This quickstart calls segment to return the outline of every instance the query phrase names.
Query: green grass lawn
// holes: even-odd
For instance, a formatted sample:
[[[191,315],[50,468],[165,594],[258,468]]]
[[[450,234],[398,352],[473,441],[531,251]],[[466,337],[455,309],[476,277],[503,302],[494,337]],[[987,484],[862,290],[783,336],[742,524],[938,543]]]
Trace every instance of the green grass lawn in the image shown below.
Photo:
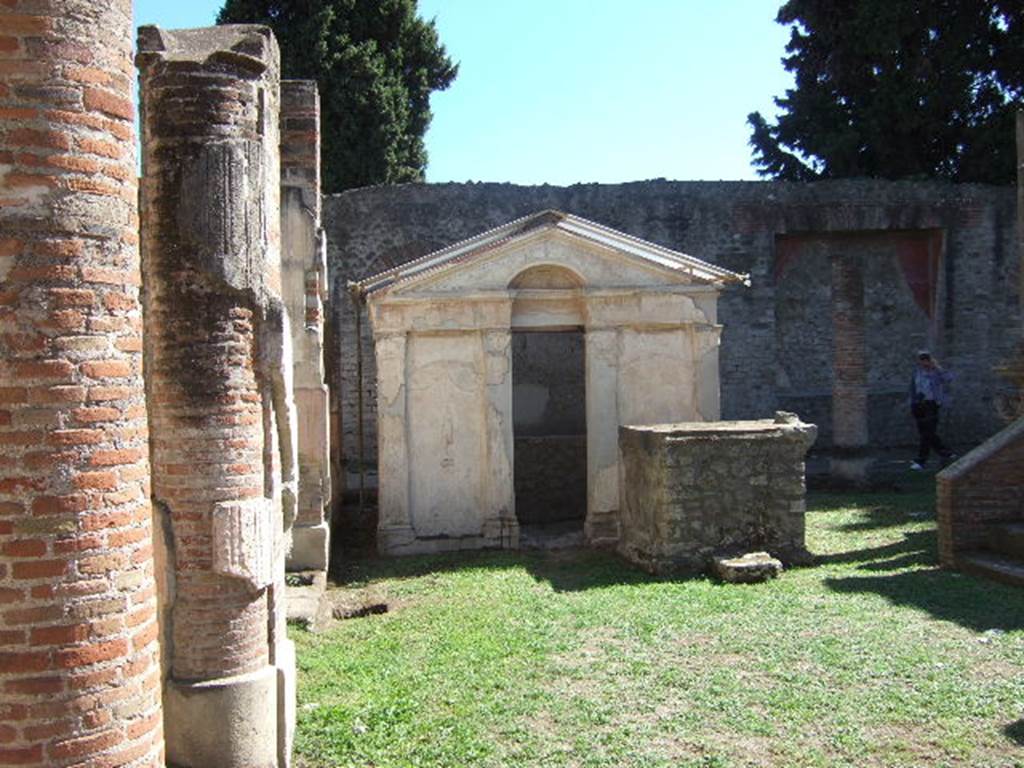
[[[385,596],[392,607],[388,614],[336,622],[321,635],[295,629],[300,665],[297,761],[302,768],[345,766],[1024,766],[1024,591],[936,569],[932,479],[925,477],[900,494],[810,495],[807,540],[821,562],[762,585],[724,585],[707,579],[663,580],[640,573],[607,553],[487,553],[355,562],[348,569],[349,586]]]

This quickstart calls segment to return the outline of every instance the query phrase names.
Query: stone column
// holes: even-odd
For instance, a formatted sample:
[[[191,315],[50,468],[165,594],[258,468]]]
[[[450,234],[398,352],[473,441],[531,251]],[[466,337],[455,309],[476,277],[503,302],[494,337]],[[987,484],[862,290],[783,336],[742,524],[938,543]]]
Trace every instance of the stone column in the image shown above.
[[[329,551],[329,533],[325,512],[330,496],[328,391],[325,383],[323,298],[326,294],[325,238],[321,225],[319,142],[319,97],[315,81],[286,80],[281,83],[281,213],[283,292],[291,323],[297,420],[299,481],[297,515],[286,567],[291,571],[327,570]]]
[[[513,549],[519,547],[519,525],[516,517],[513,472],[514,435],[513,430],[513,389],[511,355],[511,334],[509,330],[483,330],[482,341],[484,362],[486,417],[486,442],[484,518],[483,533],[486,545]]]
[[[148,26],[139,29],[143,141],[143,269],[145,289],[147,375],[154,473],[153,496],[169,532],[165,619],[170,649],[164,698],[168,762],[188,768],[249,768],[287,764],[294,710],[294,657],[284,634],[283,592],[285,535],[295,517],[295,444],[292,413],[290,331],[281,298],[278,138],[279,62],[277,44],[266,27],[226,26],[169,32]]]
[[[411,523],[409,503],[409,477],[407,429],[407,403],[406,356],[407,338],[405,332],[376,335],[374,345],[377,363],[379,482],[378,550],[383,554],[396,554],[415,541],[415,534]]]
[[[863,266],[861,257],[849,254],[837,254],[832,257],[832,312],[834,340],[832,409],[833,413],[833,450],[836,455],[831,464],[832,474],[842,479],[858,482],[865,480],[869,460],[863,454],[868,445],[867,372],[865,355]]]
[[[594,546],[612,546],[618,539],[618,505],[619,501],[618,448],[619,413],[618,408],[618,331],[612,329],[587,329],[585,335],[587,448],[587,514],[584,527],[585,541]]]
[[[156,587],[154,577],[146,416],[142,375],[136,180],[131,91],[131,2],[127,0],[10,0],[0,4],[0,638],[0,766],[163,766]]]

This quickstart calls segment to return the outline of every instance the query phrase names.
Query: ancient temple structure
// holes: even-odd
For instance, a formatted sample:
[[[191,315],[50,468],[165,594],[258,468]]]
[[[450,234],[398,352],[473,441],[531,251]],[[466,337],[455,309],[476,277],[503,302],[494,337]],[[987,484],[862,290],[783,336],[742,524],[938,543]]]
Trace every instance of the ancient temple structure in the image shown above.
[[[513,467],[518,415],[546,405],[552,393],[537,382],[514,382],[515,372],[529,363],[514,360],[517,334],[561,334],[564,338],[558,379],[571,374],[572,334],[580,336],[579,391],[568,398],[585,405],[579,448],[551,434],[546,444],[534,441],[528,450],[544,453],[546,466],[576,466],[577,472],[559,472],[547,478],[548,493],[581,477],[579,506],[587,542],[612,545],[618,538],[619,478],[618,427],[623,424],[715,420],[719,418],[717,296],[724,286],[744,281],[743,276],[572,215],[548,210],[507,224],[361,282],[354,289],[368,304],[377,358],[380,489],[379,551],[390,554],[519,544],[522,494],[515,489],[525,465]]]

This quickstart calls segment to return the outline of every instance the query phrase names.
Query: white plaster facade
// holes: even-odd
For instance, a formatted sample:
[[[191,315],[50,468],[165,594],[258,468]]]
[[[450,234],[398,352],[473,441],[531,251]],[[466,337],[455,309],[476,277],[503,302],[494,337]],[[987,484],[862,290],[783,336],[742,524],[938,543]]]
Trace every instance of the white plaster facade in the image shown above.
[[[619,483],[618,426],[719,419],[719,406],[717,298],[724,285],[745,281],[743,276],[562,212],[546,211],[510,223],[353,285],[366,300],[375,339],[378,378],[379,502],[378,548],[386,555],[486,547],[517,548],[519,537],[514,500],[511,333],[520,330],[583,328],[585,336],[587,451],[586,541],[594,545],[614,544],[618,536]]]

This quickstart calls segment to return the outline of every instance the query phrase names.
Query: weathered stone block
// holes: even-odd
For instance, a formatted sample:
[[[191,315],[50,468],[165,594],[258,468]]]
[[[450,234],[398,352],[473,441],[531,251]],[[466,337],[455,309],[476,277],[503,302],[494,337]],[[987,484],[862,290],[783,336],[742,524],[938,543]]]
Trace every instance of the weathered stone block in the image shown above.
[[[215,505],[212,516],[213,556],[213,568],[215,572],[245,580],[255,591],[272,583],[274,577],[273,532],[271,521],[271,505],[265,497],[247,500],[223,502]]]
[[[721,556],[713,558],[713,572],[724,581],[732,583],[754,583],[766,581],[779,575],[783,569],[783,563],[766,552],[752,552],[737,557],[729,556]]]
[[[796,416],[779,412],[774,420],[692,423],[620,427],[619,444],[623,474],[619,552],[628,559],[655,573],[696,572],[706,568],[714,556],[737,554],[763,548],[784,562],[799,563],[810,559],[804,544],[803,457],[816,436],[816,426],[800,422]],[[679,466],[687,466],[686,482],[680,482],[676,473]],[[799,498],[794,499],[794,488],[801,488]]]

